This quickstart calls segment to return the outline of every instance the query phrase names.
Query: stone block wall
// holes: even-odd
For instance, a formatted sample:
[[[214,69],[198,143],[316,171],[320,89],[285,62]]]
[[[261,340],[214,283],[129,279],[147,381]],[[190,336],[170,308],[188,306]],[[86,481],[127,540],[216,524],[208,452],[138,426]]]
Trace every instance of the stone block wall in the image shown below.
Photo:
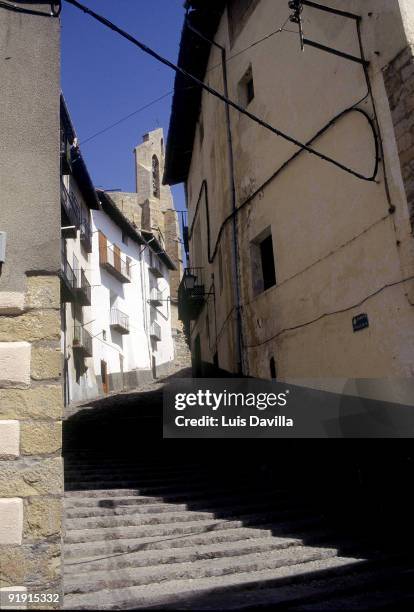
[[[408,202],[411,225],[414,232],[414,45],[409,45],[384,69],[384,81],[390,105],[395,131],[403,178]]]
[[[61,426],[62,408],[60,333],[60,307],[59,278],[55,275],[33,275],[27,277],[26,294],[0,292],[0,563],[0,586],[3,590],[16,589],[32,592],[61,593],[61,548],[63,480],[63,468],[61,454]]]

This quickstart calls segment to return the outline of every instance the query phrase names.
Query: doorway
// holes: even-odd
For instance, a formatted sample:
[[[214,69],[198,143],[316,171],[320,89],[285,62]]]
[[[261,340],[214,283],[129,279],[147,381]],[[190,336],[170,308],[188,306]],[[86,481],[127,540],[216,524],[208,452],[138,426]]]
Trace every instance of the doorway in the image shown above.
[[[193,378],[201,378],[202,374],[201,347],[200,336],[198,334],[194,342],[193,351],[193,358],[192,362],[193,368]]]
[[[108,380],[107,369],[107,363],[103,360],[101,360],[101,377],[103,390],[104,394],[108,394],[109,390]]]

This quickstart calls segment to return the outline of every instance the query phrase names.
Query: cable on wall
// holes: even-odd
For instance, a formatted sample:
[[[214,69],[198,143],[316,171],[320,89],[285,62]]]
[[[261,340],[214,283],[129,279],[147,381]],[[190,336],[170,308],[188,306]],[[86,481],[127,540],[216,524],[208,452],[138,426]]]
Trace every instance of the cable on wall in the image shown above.
[[[233,211],[225,218],[220,226],[216,241],[213,250],[211,250],[211,238],[210,219],[207,182],[203,180],[191,225],[189,228],[189,239],[191,239],[195,223],[196,222],[203,193],[205,194],[206,217],[207,223],[207,232],[208,262],[213,264],[226,224],[248,204],[268,185],[300,155],[305,151],[302,149],[297,151],[285,162],[263,183],[250,195]],[[375,153],[375,162],[373,172],[375,176],[377,175],[380,161],[380,152],[379,143],[373,119],[369,115],[365,110],[357,107],[360,104],[368,97],[368,93],[364,97],[352,106],[341,112],[332,119],[311,138],[307,143],[312,144],[342,118],[352,112],[360,113],[367,121],[374,137]]]

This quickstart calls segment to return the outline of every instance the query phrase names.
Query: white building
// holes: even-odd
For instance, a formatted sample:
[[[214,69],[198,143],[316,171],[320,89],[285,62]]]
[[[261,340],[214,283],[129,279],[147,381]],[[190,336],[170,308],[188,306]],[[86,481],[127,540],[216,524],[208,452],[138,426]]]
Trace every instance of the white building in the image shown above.
[[[100,392],[133,388],[145,381],[167,372],[174,357],[174,350],[171,326],[170,287],[169,274],[176,267],[157,240],[147,241],[115,205],[108,193],[98,192],[102,209],[93,212],[93,234],[91,263],[92,271],[92,314],[90,328],[93,339],[93,363]]]
[[[91,209],[99,209],[99,200],[76,142],[76,135],[63,98],[61,102],[61,276],[61,346],[63,357],[64,397],[66,404],[97,396],[98,391],[92,357],[92,340],[89,323],[92,318],[91,293],[91,256],[92,248]]]
[[[148,233],[141,233],[116,206],[109,194],[95,190],[77,144],[76,135],[63,98],[61,108],[61,327],[61,347],[63,356],[64,390],[65,405],[96,398],[111,391],[131,389],[146,381],[168,372],[174,359],[174,349],[171,320],[170,272],[177,268],[158,238]]]

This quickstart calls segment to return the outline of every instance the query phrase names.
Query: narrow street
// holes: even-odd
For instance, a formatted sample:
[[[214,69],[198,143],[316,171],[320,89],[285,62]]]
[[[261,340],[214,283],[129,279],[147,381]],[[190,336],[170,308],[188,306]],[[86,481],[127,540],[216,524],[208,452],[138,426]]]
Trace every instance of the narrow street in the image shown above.
[[[408,541],[401,538],[395,528],[390,535],[386,523],[378,530],[374,519],[371,532],[361,520],[363,508],[359,506],[355,515],[326,504],[327,497],[317,495],[318,487],[300,486],[291,478],[270,479],[257,457],[246,458],[246,448],[233,444],[231,453],[226,440],[225,460],[200,445],[162,439],[162,380],[133,393],[115,395],[72,411],[65,421],[65,608],[70,609],[239,609],[257,606],[288,610],[395,609],[396,604],[411,610],[413,568]],[[274,446],[273,459],[280,466],[281,454]],[[248,460],[252,469],[245,468]]]

